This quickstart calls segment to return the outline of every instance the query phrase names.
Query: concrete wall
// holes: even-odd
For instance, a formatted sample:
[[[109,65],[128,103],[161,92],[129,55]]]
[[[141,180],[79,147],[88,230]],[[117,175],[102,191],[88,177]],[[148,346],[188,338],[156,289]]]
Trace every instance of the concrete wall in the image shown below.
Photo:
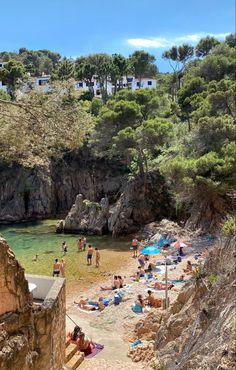
[[[36,369],[51,370],[61,370],[64,362],[65,344],[65,279],[60,278],[38,277],[40,276],[27,276],[28,281],[36,284],[38,288],[38,293],[36,288],[32,295],[39,297],[40,300],[46,294],[44,301],[37,309],[35,307],[34,316],[35,340],[34,346],[39,354],[36,360]],[[45,285],[45,289],[43,289],[44,283]]]
[[[26,274],[25,276],[28,282],[31,283],[35,284],[37,287],[32,293],[34,299],[45,300],[52,287],[55,282],[55,278],[44,276],[36,275],[32,275]],[[60,281],[61,281],[60,277],[59,280]]]

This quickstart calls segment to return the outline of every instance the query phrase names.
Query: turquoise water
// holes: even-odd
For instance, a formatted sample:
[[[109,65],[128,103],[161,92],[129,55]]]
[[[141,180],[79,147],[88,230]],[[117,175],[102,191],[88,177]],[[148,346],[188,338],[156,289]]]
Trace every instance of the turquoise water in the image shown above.
[[[77,241],[82,235],[68,234],[55,234],[55,226],[58,220],[44,220],[42,221],[0,226],[0,233],[7,241],[9,245],[18,258],[27,256],[32,257],[36,254],[41,255],[51,254],[56,255],[61,250],[62,242],[65,240],[69,248],[76,249]],[[123,238],[114,239],[107,235],[105,236],[87,236],[87,243],[91,244],[95,247],[97,247],[102,250],[107,249],[119,251],[126,250],[129,245],[129,239]]]
[[[85,279],[87,283],[92,282],[101,274],[107,272],[112,272],[121,265],[129,250],[130,238],[126,238],[112,239],[111,236],[87,236],[87,244],[91,244],[95,247],[98,247],[101,252],[101,269],[95,269],[94,262],[92,268],[87,265],[86,252],[78,252],[77,241],[81,235],[69,234],[55,234],[55,226],[58,220],[46,220],[35,222],[0,226],[0,234],[7,240],[8,244],[14,252],[18,260],[28,273],[52,276],[52,268],[55,258],[59,259],[63,258],[66,264],[66,277],[68,281],[73,281]],[[62,241],[66,241],[68,248],[68,253],[64,256],[62,250]],[[36,254],[39,256],[36,262],[33,259]]]

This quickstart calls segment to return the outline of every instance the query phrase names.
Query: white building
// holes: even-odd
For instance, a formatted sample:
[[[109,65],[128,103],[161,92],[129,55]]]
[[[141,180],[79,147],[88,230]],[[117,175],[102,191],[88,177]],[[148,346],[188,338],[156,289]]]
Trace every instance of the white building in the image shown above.
[[[117,81],[117,90],[120,86],[121,89],[129,89],[134,91],[139,89],[142,88],[155,89],[157,85],[157,83],[156,79],[150,78],[143,78],[140,83],[138,79],[133,76],[125,76],[121,78],[120,85]],[[94,95],[96,97],[101,97],[101,90],[102,86],[98,79],[97,79],[95,75],[92,80],[91,88],[93,89]],[[79,90],[89,90],[89,84],[84,82],[85,81],[80,81],[76,82],[76,88]],[[112,95],[114,93],[115,87],[111,82],[112,81],[108,81],[107,84],[107,91],[108,95]]]
[[[7,85],[5,85],[1,80],[0,82],[0,90],[5,90],[3,91],[7,92]],[[0,68],[2,68],[5,63],[4,62],[0,62]]]

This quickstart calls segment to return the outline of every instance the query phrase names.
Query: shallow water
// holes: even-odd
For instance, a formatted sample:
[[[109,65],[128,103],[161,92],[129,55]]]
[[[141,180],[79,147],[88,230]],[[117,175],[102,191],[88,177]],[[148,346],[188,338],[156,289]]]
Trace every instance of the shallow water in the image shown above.
[[[86,252],[77,252],[77,241],[82,235],[68,234],[55,234],[55,226],[58,220],[45,220],[35,222],[7,225],[0,225],[0,232],[7,241],[19,261],[25,269],[27,273],[31,273],[47,275],[51,275],[52,271],[52,265],[55,258],[64,258],[66,262],[66,277],[71,280],[81,280],[84,276],[92,275],[94,278],[101,273],[113,271],[116,264],[119,265],[119,260],[129,252],[130,238],[124,238],[112,239],[111,236],[87,236],[87,245],[92,243],[93,247],[98,247],[101,252],[101,268],[96,270],[86,265]],[[68,248],[67,256],[63,256],[62,245],[62,241],[66,241]],[[40,259],[36,262],[33,262],[32,259],[37,253]],[[87,277],[87,281],[91,280]]]

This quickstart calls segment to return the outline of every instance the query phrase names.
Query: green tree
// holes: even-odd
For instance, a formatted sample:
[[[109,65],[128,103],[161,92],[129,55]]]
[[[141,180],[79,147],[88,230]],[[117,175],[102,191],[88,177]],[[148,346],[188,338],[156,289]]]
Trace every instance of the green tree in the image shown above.
[[[204,57],[211,53],[212,49],[217,45],[219,44],[219,42],[216,38],[209,36],[206,37],[201,39],[195,48],[195,53],[197,57]]]
[[[146,77],[154,77],[157,73],[157,68],[155,64],[154,65],[155,60],[154,56],[142,50],[140,51],[136,51],[131,55],[130,56],[128,60],[128,64],[130,72],[134,74],[135,76],[139,81],[139,88],[141,88],[141,83],[143,78]]]
[[[172,96],[173,100],[175,100],[177,96],[177,91],[179,90],[180,86],[180,81],[182,76],[182,72],[185,67],[186,63],[193,57],[194,53],[194,49],[191,45],[185,44],[184,44],[180,46],[174,46],[170,49],[164,52],[162,56],[164,59],[168,60],[171,67],[173,71],[172,90]]]
[[[74,63],[70,59],[64,58],[59,62],[56,70],[53,77],[55,79],[64,80],[68,80],[74,77]]]
[[[23,83],[26,80],[27,76],[24,66],[20,62],[13,60],[12,60],[3,65],[3,66],[0,70],[0,78],[7,86],[7,88],[8,92],[13,100],[15,100],[16,96],[16,91]]]
[[[231,35],[226,36],[225,41],[227,44],[228,45],[232,48],[235,48],[236,46],[236,34],[234,33],[229,34]]]

